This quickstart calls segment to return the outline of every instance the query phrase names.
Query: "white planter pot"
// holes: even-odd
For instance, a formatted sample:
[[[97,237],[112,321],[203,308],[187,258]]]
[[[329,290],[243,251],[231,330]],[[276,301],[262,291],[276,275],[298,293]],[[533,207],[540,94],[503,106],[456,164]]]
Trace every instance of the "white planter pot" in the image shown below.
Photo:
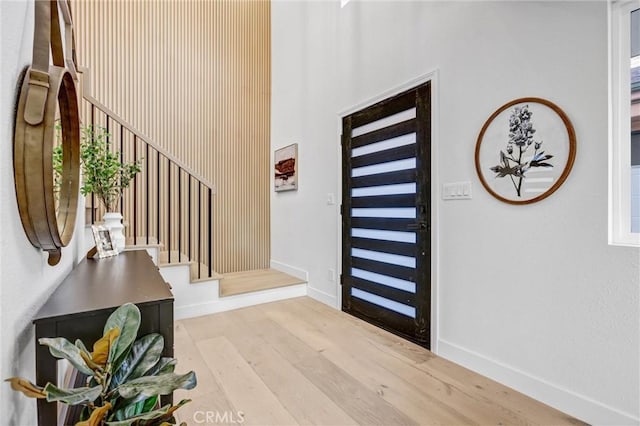
[[[103,217],[104,225],[106,227],[110,230],[112,241],[116,249],[119,253],[123,251],[125,247],[125,237],[123,232],[124,226],[122,223],[122,214],[115,212],[105,213]]]

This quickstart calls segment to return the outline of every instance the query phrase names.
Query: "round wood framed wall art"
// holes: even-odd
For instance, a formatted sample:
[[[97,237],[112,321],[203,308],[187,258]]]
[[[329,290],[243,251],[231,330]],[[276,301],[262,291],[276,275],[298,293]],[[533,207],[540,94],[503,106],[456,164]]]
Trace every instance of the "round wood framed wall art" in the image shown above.
[[[511,204],[530,204],[547,198],[561,186],[569,174],[575,161],[576,149],[576,140],[574,128],[568,117],[561,108],[549,101],[541,98],[528,97],[517,99],[507,103],[496,110],[484,124],[477,139],[475,151],[475,165],[478,176],[485,189],[498,200]]]

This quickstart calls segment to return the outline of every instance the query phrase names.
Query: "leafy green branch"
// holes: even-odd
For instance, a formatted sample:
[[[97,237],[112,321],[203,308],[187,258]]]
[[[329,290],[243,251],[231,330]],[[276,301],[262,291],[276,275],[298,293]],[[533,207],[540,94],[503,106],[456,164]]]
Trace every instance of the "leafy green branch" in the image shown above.
[[[110,139],[111,135],[102,127],[89,125],[82,128],[80,152],[83,179],[80,191],[82,195],[93,193],[103,204],[108,212],[115,211],[124,189],[129,187],[136,174],[141,171],[142,159],[129,162],[120,162],[120,153],[112,149]],[[59,190],[63,165],[63,150],[62,145],[58,144],[53,151],[54,187]]]

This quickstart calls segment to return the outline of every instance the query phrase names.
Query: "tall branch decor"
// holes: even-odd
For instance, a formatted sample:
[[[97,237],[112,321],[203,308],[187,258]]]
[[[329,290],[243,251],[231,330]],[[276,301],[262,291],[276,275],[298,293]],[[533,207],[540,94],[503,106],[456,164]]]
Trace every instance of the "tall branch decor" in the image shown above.
[[[527,204],[542,200],[557,190],[567,178],[575,159],[575,132],[571,123],[565,113],[556,105],[546,100],[538,98],[521,98],[508,103],[499,108],[487,121],[483,127],[477,140],[475,156],[476,168],[480,181],[490,194],[502,201],[512,204]]]

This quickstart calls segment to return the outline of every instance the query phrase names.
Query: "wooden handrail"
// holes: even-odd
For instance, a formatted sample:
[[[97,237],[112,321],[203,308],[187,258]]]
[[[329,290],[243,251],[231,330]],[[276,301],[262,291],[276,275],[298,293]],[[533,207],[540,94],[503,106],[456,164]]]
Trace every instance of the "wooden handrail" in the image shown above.
[[[85,92],[84,97],[85,99],[107,115],[113,120],[136,136],[140,140],[147,144],[180,168],[207,187],[211,189],[215,196],[215,185],[202,176],[195,172],[191,168],[164,149],[152,141],[139,130],[132,126],[110,109],[93,97]]]

